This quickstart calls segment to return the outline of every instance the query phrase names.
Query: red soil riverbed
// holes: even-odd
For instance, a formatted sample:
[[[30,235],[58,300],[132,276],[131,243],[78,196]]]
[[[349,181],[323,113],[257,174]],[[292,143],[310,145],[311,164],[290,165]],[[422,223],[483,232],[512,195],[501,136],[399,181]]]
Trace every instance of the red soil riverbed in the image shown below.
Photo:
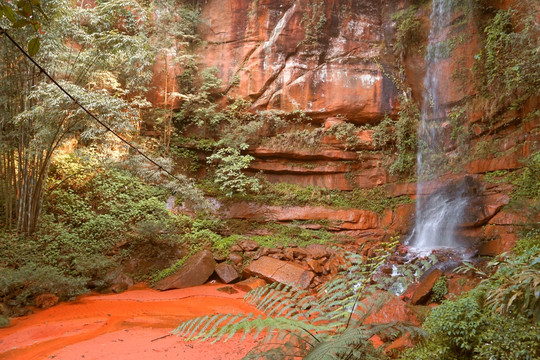
[[[233,360],[242,358],[257,342],[248,339],[241,341],[241,336],[235,336],[230,341],[213,344],[206,342],[185,342],[180,338],[169,333],[180,321],[207,314],[224,313],[255,312],[254,308],[244,303],[242,299],[245,293],[241,292],[232,295],[217,291],[218,285],[206,285],[192,288],[162,292],[141,288],[114,295],[90,295],[81,297],[72,302],[63,303],[46,310],[37,310],[34,314],[12,320],[11,325],[0,330],[0,360],[33,360],[52,359],[61,360],[84,359],[146,360],[169,359],[198,360]]]

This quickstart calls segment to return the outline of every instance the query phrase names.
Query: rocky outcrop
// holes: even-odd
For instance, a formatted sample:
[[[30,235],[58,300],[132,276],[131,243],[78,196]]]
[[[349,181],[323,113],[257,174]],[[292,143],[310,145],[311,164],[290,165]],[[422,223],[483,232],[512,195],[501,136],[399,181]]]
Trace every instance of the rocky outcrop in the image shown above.
[[[209,250],[202,250],[189,258],[183,266],[175,273],[161,280],[154,285],[155,289],[159,290],[180,289],[204,284],[213,273],[215,269],[216,265],[213,255]]]
[[[326,130],[348,121],[357,125],[378,124],[386,115],[395,118],[402,107],[398,100],[400,94],[389,75],[395,73],[398,61],[403,65],[402,79],[411,87],[411,97],[421,105],[426,67],[425,54],[418,50],[424,48],[430,25],[430,3],[417,7],[415,15],[420,22],[419,43],[402,57],[396,55],[396,22],[391,15],[411,5],[412,1],[390,0],[325,0],[318,14],[312,0],[208,0],[201,3],[202,20],[199,30],[203,43],[196,51],[202,67],[216,67],[223,84],[222,93],[231,98],[240,97],[252,102],[251,110],[302,110],[313,119],[298,128],[323,130],[319,145],[308,148],[294,144],[259,142],[246,151],[255,158],[247,172],[261,174],[272,183],[282,182],[345,191],[383,186],[394,196],[427,196],[456,179],[471,173],[480,182],[460,230],[462,237],[491,242],[490,248],[509,249],[516,238],[515,224],[499,224],[498,215],[508,203],[511,186],[493,186],[481,180],[484,174],[494,171],[519,171],[524,165],[522,160],[540,149],[540,123],[534,111],[540,104],[538,96],[532,97],[519,109],[487,109],[475,105],[459,121],[459,128],[447,121],[440,127],[448,136],[443,155],[452,158],[467,156],[460,165],[450,169],[446,175],[425,185],[418,195],[415,182],[406,182],[388,171],[393,154],[377,145],[373,131],[366,128],[347,134],[360,140],[353,150],[345,142]],[[415,204],[402,205],[381,215],[359,209],[345,210],[316,207],[277,207],[239,203],[229,207],[224,216],[228,218],[283,222],[329,220],[335,224],[331,230],[354,232],[354,236],[384,239],[396,233],[405,234],[410,231],[414,220]],[[439,72],[470,77],[475,58],[482,45],[483,21],[480,14],[466,14],[458,5],[450,22],[444,25],[451,39],[441,44],[450,47],[451,54],[434,65]],[[439,100],[446,116],[476,93],[471,81],[460,81],[458,76],[445,76],[439,85],[445,89]],[[162,105],[165,85],[170,92],[175,89],[173,79],[180,71],[168,53],[155,64],[154,92],[150,96],[155,105]],[[467,145],[456,145],[451,138],[457,130],[467,134]],[[234,250],[229,260],[237,266],[243,263],[242,251]],[[314,19],[322,21],[316,33],[310,33],[308,23]],[[493,6],[506,8],[515,2],[511,0]],[[484,154],[479,149],[490,149]]]
[[[348,230],[361,230],[374,229],[378,227],[379,219],[377,214],[370,211],[353,209],[336,209],[321,207],[298,206],[294,207],[288,207],[268,206],[251,203],[236,203],[229,207],[223,217],[234,219],[246,219],[262,221],[288,222],[297,221],[314,220],[312,221],[322,220],[334,222],[337,229]]]

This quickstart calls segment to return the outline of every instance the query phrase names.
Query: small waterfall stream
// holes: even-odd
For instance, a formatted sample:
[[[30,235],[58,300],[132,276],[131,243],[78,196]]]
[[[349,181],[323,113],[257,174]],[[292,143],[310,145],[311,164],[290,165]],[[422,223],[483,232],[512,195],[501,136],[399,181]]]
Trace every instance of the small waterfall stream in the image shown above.
[[[433,6],[430,18],[431,26],[428,42],[426,61],[427,70],[424,80],[424,88],[421,124],[419,131],[419,149],[417,155],[417,169],[418,181],[417,185],[416,220],[414,229],[408,242],[415,252],[426,252],[439,248],[455,248],[460,246],[455,237],[455,229],[461,223],[468,200],[466,188],[455,188],[450,191],[442,189],[426,197],[426,179],[433,179],[439,177],[444,169],[444,162],[445,144],[449,141],[442,130],[446,117],[445,110],[442,105],[450,74],[444,71],[440,61],[449,55],[445,51],[444,41],[448,38],[448,25],[451,21],[452,11],[452,0],[433,0]]]

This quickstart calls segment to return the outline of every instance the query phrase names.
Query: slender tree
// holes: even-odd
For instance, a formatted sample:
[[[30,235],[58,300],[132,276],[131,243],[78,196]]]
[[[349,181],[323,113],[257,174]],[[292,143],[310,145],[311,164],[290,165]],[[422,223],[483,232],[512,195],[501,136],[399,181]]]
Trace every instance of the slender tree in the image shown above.
[[[134,0],[114,0],[98,2],[95,7],[76,6],[70,0],[52,0],[43,5],[43,10],[48,16],[47,30],[42,34],[41,49],[35,58],[58,79],[60,84],[87,108],[97,114],[110,127],[118,132],[129,132],[138,120],[139,108],[148,105],[143,96],[150,78],[150,67],[153,57],[153,52],[148,40],[146,25],[149,12]],[[24,233],[34,233],[38,224],[49,167],[56,151],[68,141],[75,139],[79,141],[101,144],[110,139],[110,135],[75,104],[31,64],[15,46],[4,38],[0,43],[0,52],[3,60],[0,64],[0,201],[0,225]],[[10,31],[12,37],[22,43],[32,29],[23,28]],[[6,28],[8,24],[6,19],[0,19]]]

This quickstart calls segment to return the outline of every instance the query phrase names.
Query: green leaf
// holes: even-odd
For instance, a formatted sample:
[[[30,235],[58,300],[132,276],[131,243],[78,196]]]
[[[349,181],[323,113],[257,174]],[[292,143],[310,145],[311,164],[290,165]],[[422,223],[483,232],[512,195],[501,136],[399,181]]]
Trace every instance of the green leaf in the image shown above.
[[[10,6],[6,5],[5,4],[2,8],[4,14],[12,23],[16,21],[17,20],[16,15],[12,8]]]
[[[40,41],[38,37],[35,37],[28,42],[28,52],[30,56],[33,56],[37,54],[39,50],[40,46]]]
[[[29,24],[30,24],[30,22],[24,19],[20,19],[11,24],[13,28],[21,28]]]

